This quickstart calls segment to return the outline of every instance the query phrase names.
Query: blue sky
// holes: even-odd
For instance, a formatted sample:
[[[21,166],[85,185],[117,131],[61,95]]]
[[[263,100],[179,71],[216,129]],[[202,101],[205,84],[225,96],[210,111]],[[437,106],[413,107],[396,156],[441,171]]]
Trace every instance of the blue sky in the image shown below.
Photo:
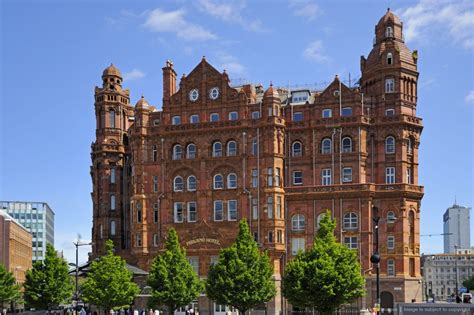
[[[101,84],[101,71],[113,61],[125,76],[124,86],[130,88],[133,104],[143,93],[150,103],[160,107],[162,88],[162,68],[167,59],[172,59],[179,76],[190,72],[203,56],[219,70],[226,69],[233,82],[250,82],[285,86],[312,84],[321,88],[338,74],[344,79],[360,77],[359,64],[361,54],[367,56],[371,49],[375,25],[389,5],[403,19],[407,46],[419,50],[419,91],[418,116],[422,117],[425,128],[422,135],[420,151],[420,184],[425,186],[425,196],[422,203],[421,234],[442,233],[442,214],[454,201],[455,195],[459,204],[472,206],[473,186],[474,30],[474,6],[472,1],[253,1],[218,2],[213,0],[179,1],[25,1],[5,0],[0,2],[1,37],[0,64],[0,200],[28,200],[47,201],[56,213],[56,246],[71,260],[74,256],[72,242],[79,232],[84,239],[90,239],[92,215],[91,207],[90,148],[95,132],[93,87]],[[442,252],[442,237],[422,237],[422,252]],[[81,247],[81,261],[86,260],[87,249]]]

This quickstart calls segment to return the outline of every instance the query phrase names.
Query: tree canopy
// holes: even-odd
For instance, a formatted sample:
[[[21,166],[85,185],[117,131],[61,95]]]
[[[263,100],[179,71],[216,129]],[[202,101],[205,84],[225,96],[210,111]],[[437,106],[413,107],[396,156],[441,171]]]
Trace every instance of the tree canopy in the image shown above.
[[[91,263],[91,268],[84,283],[81,288],[83,300],[106,310],[108,315],[109,310],[118,308],[127,307],[131,304],[140,291],[138,285],[133,282],[133,273],[126,268],[125,260],[114,254],[114,248],[112,240],[106,240],[106,255]]]
[[[60,257],[52,245],[47,244],[46,255],[44,261],[37,261],[33,264],[33,268],[27,271],[24,286],[25,291],[24,294],[25,300],[28,305],[37,309],[44,309],[51,310],[53,307],[70,300],[73,292],[73,285],[72,280],[68,273],[68,265],[65,259]]]
[[[156,308],[165,306],[170,314],[178,308],[187,305],[197,298],[203,289],[203,285],[197,274],[195,273],[186,256],[185,250],[180,246],[177,233],[175,229],[171,228],[168,233],[165,249],[163,253],[155,257],[149,272],[148,284],[152,289],[152,295],[149,304],[151,307]]]
[[[1,308],[5,307],[8,303],[13,302],[17,303],[21,300],[21,296],[20,285],[16,283],[16,280],[12,272],[8,271],[3,264],[0,264],[0,304]]]
[[[206,286],[207,295],[213,300],[220,304],[233,306],[242,313],[273,298],[276,292],[274,282],[272,278],[273,274],[273,269],[267,254],[259,251],[258,247],[251,234],[246,220],[241,220],[239,226],[239,233],[235,242],[229,247],[221,250],[217,264],[211,266],[208,275]]]
[[[304,252],[299,252],[296,257],[287,264],[283,280],[283,294],[292,305],[310,309],[314,308],[323,314],[330,314],[343,304],[350,303],[356,298],[363,296],[365,283],[358,260],[356,252],[337,242],[334,233],[336,222],[332,220],[329,210],[320,222],[320,226],[312,248]]]
[[[474,277],[471,277],[467,279],[462,282],[463,286],[467,288],[470,291],[474,290]]]

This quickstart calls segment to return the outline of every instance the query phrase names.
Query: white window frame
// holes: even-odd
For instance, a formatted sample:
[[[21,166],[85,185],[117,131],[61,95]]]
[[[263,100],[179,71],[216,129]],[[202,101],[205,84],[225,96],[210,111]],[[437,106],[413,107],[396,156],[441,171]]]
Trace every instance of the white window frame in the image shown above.
[[[221,174],[215,174],[213,178],[213,189],[216,190],[224,189],[224,176]],[[216,181],[216,177],[217,177],[220,176],[221,180],[218,182]],[[221,184],[218,183],[220,182]]]
[[[391,236],[387,236],[387,249],[392,250],[396,249],[395,248],[395,236],[389,235]]]
[[[182,202],[174,202],[173,206],[174,222],[175,223],[183,223],[184,221],[184,203]]]
[[[273,187],[273,169],[274,168],[270,167],[268,168],[267,169],[267,186],[269,187]]]
[[[229,173],[227,177],[227,189],[236,189],[237,187],[237,175],[234,173]]]
[[[172,153],[172,160],[180,160],[182,157],[182,146],[180,144],[176,144],[173,146]]]
[[[273,217],[273,197],[272,195],[267,197],[267,215],[269,219],[272,219]]]
[[[323,109],[322,112],[322,118],[331,118],[332,116],[332,109]]]
[[[395,110],[392,108],[388,109],[386,109],[385,112],[385,116],[390,117],[396,116],[395,115]]]
[[[210,116],[210,122],[216,122],[220,120],[220,117],[219,113],[211,113]]]
[[[276,213],[275,211],[276,218],[282,218],[282,196],[276,196]]]
[[[349,249],[356,250],[358,247],[358,238],[355,236],[346,236],[348,237],[344,237],[344,243]]]
[[[235,140],[231,140],[227,142],[227,151],[226,149],[227,156],[236,156],[237,154],[237,142]],[[231,147],[232,146],[234,147]]]
[[[259,119],[260,117],[260,111],[253,111],[251,114],[251,118],[254,119]]]
[[[187,258],[189,263],[191,266],[194,272],[198,275],[199,275],[199,257],[192,256],[188,256]]]
[[[116,210],[116,201],[115,194],[111,194],[110,197],[110,210]]]
[[[353,181],[352,176],[352,167],[344,167],[342,171],[343,171],[343,175],[342,182],[351,182]]]
[[[109,118],[110,128],[115,128],[115,112],[114,110],[110,110],[109,113]]]
[[[385,93],[394,93],[395,91],[395,78],[386,78],[385,81]]]
[[[154,175],[153,178],[153,192],[156,192],[154,193],[158,192],[158,176]]]
[[[321,154],[331,154],[332,152],[332,140],[329,138],[323,138],[321,142]],[[328,147],[327,143],[328,144],[329,142],[329,147]]]
[[[115,236],[116,234],[116,225],[115,220],[111,220],[110,223],[110,234],[111,236]]]
[[[394,137],[392,136],[387,136],[385,140],[385,154],[395,154],[396,150],[396,142]],[[389,142],[392,141],[391,143]]]
[[[197,220],[197,202],[195,201],[191,201],[187,203],[187,222],[196,222]],[[191,211],[193,204],[194,206],[194,211]],[[194,218],[191,217],[194,216]]]
[[[388,211],[387,214],[387,223],[394,223],[396,219],[395,213],[392,211]]]
[[[238,116],[239,116],[237,111],[232,111],[228,113],[228,120],[230,121],[234,121],[238,120]]]
[[[110,170],[110,182],[111,184],[115,184],[116,180],[116,170],[113,166]]]
[[[221,200],[215,200],[213,203],[213,218],[215,222],[219,222],[224,221],[224,202]],[[221,214],[221,219],[218,220],[217,217],[217,211],[219,211]],[[217,209],[217,205],[220,205],[220,209],[219,210]]]
[[[305,251],[305,238],[301,237],[297,237],[299,238],[292,238],[291,241],[291,254],[294,256],[296,256],[300,250],[303,251]]]
[[[302,214],[296,214],[292,216],[291,221],[291,227],[292,231],[304,231],[306,227],[306,220],[304,215]]]
[[[258,170],[256,169],[252,169],[251,174],[252,186],[251,184],[252,188],[254,188],[258,187]]]
[[[353,112],[352,107],[343,107],[341,112],[341,116],[344,117],[349,117],[353,115]]]
[[[304,115],[302,111],[296,111],[298,112],[293,112],[293,114],[292,121],[296,122],[300,122],[304,120]]]
[[[190,175],[187,179],[187,191],[196,191],[197,187],[197,180],[196,176],[192,175]],[[193,180],[194,182],[194,183],[192,182]]]
[[[293,171],[292,174],[292,179],[293,185],[303,185],[303,172],[301,171]],[[300,176],[295,176],[298,174]]]
[[[190,116],[190,123],[192,124],[199,123],[199,116],[198,114],[194,114]]]
[[[280,187],[281,185],[281,170],[278,166],[276,169],[275,167],[275,187]]]
[[[385,32],[385,37],[393,37],[394,35],[393,28],[391,26],[387,26]]]
[[[332,171],[330,168],[326,168],[321,170],[321,184],[324,185],[332,185]]]
[[[292,157],[301,157],[303,154],[303,146],[301,142],[302,141],[294,141],[292,145]],[[299,149],[295,147],[299,145]]]
[[[346,230],[354,230],[358,228],[358,217],[356,213],[352,212],[349,212],[345,214],[343,218],[343,229]]]
[[[177,115],[176,115],[172,117],[172,125],[180,125],[181,123],[181,116]]]
[[[393,55],[390,51],[389,53],[387,53],[386,59],[387,65],[392,65],[394,60],[393,59]]]
[[[222,143],[219,141],[215,141],[212,145],[212,157],[222,157],[223,153]],[[216,146],[220,146],[220,150],[218,147]]]
[[[176,176],[173,180],[173,191],[176,192],[182,192],[184,189],[184,182],[182,177],[180,176]],[[180,179],[180,183],[178,182]]]
[[[385,172],[385,183],[388,184],[395,184],[395,179],[396,181],[395,174],[395,167],[386,167]]]
[[[189,143],[186,148],[186,158],[189,159],[195,159],[196,157],[196,145],[193,143]],[[194,148],[192,151],[191,148]]]
[[[251,151],[252,155],[257,155],[259,149],[258,146],[257,138],[253,138],[252,141],[251,145],[252,147]]]
[[[350,137],[346,136],[347,137],[342,138],[342,145],[341,143],[342,148],[342,152],[344,153],[348,153],[352,152],[352,139]]]
[[[155,144],[153,145],[152,146],[152,161],[155,162],[157,161],[158,154],[157,145]]]
[[[227,203],[227,217],[228,221],[236,221],[238,217],[237,214],[237,200],[228,200]]]
[[[406,170],[406,180],[407,184],[412,184],[412,170],[409,166]]]
[[[393,277],[396,276],[396,269],[395,260],[393,259],[388,259],[387,262],[387,276]]]

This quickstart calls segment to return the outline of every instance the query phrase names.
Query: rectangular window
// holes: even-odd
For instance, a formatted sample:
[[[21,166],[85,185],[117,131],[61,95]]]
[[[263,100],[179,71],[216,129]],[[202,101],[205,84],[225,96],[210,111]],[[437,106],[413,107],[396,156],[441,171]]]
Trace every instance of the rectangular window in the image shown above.
[[[303,172],[301,171],[293,171],[293,185],[302,185],[303,183]]]
[[[332,116],[332,109],[323,109],[322,114],[322,118],[331,118]]]
[[[199,123],[199,115],[195,114],[193,115],[191,115],[190,118],[190,123],[194,124],[195,123]]]
[[[158,247],[159,239],[158,234],[153,234],[153,245],[154,247]]]
[[[267,168],[267,185],[268,187],[272,187],[273,185],[273,168],[269,167],[271,168]]]
[[[116,181],[116,170],[115,168],[111,168],[110,173],[110,183],[114,184]]]
[[[303,112],[294,112],[293,115],[292,120],[295,121],[303,121]]]
[[[385,112],[385,116],[391,117],[395,115],[395,110],[393,109],[386,109]]]
[[[393,250],[394,248],[395,250],[395,237],[393,236],[388,236],[387,239],[387,249]]]
[[[352,182],[352,168],[350,167],[347,167],[343,168],[343,182]]]
[[[158,192],[158,176],[153,176],[153,192]]]
[[[234,111],[230,112],[229,111],[228,117],[230,121],[233,121],[238,120],[238,112]]]
[[[358,247],[357,237],[344,237],[344,244],[350,249],[357,249]]]
[[[140,223],[142,222],[142,213],[141,209],[137,207],[137,213],[136,211],[137,218],[137,222]]]
[[[277,196],[276,207],[276,218],[282,218],[282,198],[281,196]]]
[[[196,222],[197,218],[197,206],[196,202],[192,201],[194,202],[188,202],[187,207],[187,218],[188,222]]]
[[[257,139],[255,138],[252,139],[251,154],[253,155],[257,155],[258,150],[258,146]]]
[[[412,184],[411,168],[407,168],[406,173],[406,179],[408,184]]]
[[[219,256],[211,256],[210,259],[210,265],[215,265],[217,264],[219,260]]]
[[[273,231],[269,231],[268,234],[268,243],[273,243]]]
[[[175,202],[174,205],[174,222],[177,223],[182,223],[183,221],[183,203],[181,202]]]
[[[395,261],[393,259],[389,259],[388,261],[387,259],[387,275],[390,276],[395,276],[396,272],[395,271]]]
[[[323,169],[322,172],[322,185],[332,185],[332,178],[331,169]]]
[[[252,198],[252,216],[253,220],[257,220],[258,218],[258,199],[256,198]]]
[[[237,201],[235,200],[229,200],[227,203],[228,216],[228,220],[231,221],[236,221],[237,219]]]
[[[136,247],[141,247],[142,245],[142,239],[140,234],[136,234],[136,238],[135,236],[136,242]]]
[[[273,218],[273,196],[269,196],[268,198],[267,196],[267,214],[269,219]]]
[[[258,176],[257,169],[252,169],[252,187],[255,188],[258,186]]]
[[[211,122],[215,122],[219,121],[219,114],[217,113],[211,113],[210,116],[210,120]]]
[[[258,111],[253,111],[251,114],[251,118],[254,119],[259,119],[260,117],[260,112]]]
[[[292,238],[291,247],[291,252],[294,257],[300,250],[303,251],[305,250],[305,239],[303,238]]]
[[[115,210],[116,208],[116,200],[115,195],[111,195],[110,198],[110,210]]]
[[[386,184],[394,184],[395,182],[395,167],[386,167],[385,175],[385,180]]]
[[[393,93],[395,90],[395,82],[394,78],[389,78],[385,80],[385,92],[388,93]]]
[[[110,126],[111,128],[115,128],[115,111],[111,110],[109,113]]]
[[[345,107],[343,108],[342,109],[341,116],[345,117],[352,116],[352,108],[350,107]]]
[[[199,257],[188,257],[188,260],[193,269],[194,272],[198,275],[199,275]]]
[[[219,201],[214,201],[214,221],[223,221],[223,201],[217,200]]]
[[[179,116],[173,116],[172,119],[172,125],[180,125],[181,123],[181,117]]]
[[[275,171],[276,171],[275,176],[275,187],[280,187],[281,185],[281,170],[280,168],[276,168]]]
[[[158,215],[158,204],[156,203],[154,203],[153,208],[154,218],[153,216],[154,220],[153,219],[154,223],[158,223],[159,216]]]
[[[283,243],[283,234],[282,230],[277,230],[277,243]]]

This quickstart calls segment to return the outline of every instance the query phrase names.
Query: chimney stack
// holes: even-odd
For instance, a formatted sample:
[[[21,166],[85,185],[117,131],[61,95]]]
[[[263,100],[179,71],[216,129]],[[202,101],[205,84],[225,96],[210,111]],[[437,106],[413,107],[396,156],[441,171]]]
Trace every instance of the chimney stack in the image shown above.
[[[173,68],[173,63],[169,60],[166,61],[166,66],[162,68],[163,72],[163,107],[169,105],[171,95],[175,94],[176,92],[176,78],[177,76],[175,71]]]

